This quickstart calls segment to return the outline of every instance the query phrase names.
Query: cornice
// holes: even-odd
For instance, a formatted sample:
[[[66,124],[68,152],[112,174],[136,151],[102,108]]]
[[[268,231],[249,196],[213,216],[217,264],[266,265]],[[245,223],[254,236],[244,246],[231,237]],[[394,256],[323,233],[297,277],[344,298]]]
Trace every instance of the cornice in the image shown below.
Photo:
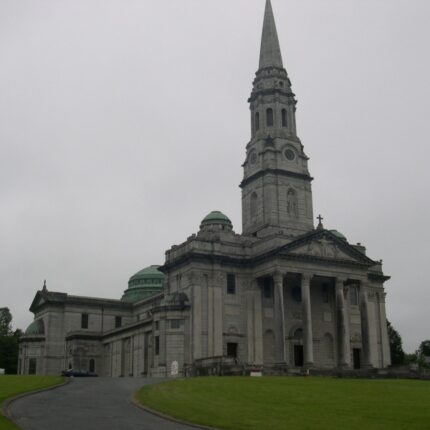
[[[240,184],[240,188],[242,188],[251,182],[259,178],[270,174],[296,178],[304,180],[308,182],[312,182],[314,178],[309,175],[280,169],[274,169],[266,168],[268,169],[261,170],[255,173],[244,179]]]
[[[251,268],[268,260],[276,258],[291,261],[299,261],[307,263],[313,263],[317,265],[349,267],[363,270],[367,270],[377,263],[351,246],[338,238],[327,230],[314,230],[299,237],[295,240],[286,245],[271,250],[256,256],[252,256],[232,257],[227,255],[203,253],[194,251],[184,254],[174,261],[166,263],[161,269],[165,272],[182,265],[192,262],[204,262],[214,264],[226,264],[239,267],[247,268]],[[356,260],[348,260],[303,254],[294,254],[290,252],[294,249],[317,238],[327,236],[341,249],[356,258]],[[388,276],[369,273],[369,279],[388,280]]]
[[[298,103],[295,99],[295,95],[291,90],[283,88],[266,88],[264,89],[254,89],[248,99],[248,103],[251,103],[255,101],[258,97],[262,96],[281,95],[291,99],[294,105]]]
[[[100,333],[89,332],[89,333],[80,332],[77,332],[69,334],[65,337],[66,341],[77,340],[93,340],[100,341],[102,338],[102,334]]]

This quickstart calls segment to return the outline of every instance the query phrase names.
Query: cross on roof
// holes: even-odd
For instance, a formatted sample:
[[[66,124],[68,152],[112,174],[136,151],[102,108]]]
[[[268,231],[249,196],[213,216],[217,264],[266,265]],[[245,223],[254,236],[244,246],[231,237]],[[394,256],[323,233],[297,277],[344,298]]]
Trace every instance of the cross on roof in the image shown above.
[[[319,224],[322,224],[322,220],[325,219],[320,215],[316,218],[319,220]]]

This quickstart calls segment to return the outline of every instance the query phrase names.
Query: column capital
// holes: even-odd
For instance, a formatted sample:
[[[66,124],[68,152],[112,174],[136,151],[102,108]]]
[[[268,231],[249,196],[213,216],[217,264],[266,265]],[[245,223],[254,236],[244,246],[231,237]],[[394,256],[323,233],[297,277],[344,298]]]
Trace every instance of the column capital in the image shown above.
[[[360,296],[366,300],[368,299],[369,288],[365,285],[361,284],[363,285],[360,285],[360,289],[359,290]]]
[[[311,279],[315,276],[314,275],[313,273],[303,272],[302,274],[301,272],[301,277],[302,283],[310,283]]]
[[[367,280],[359,280],[360,289],[368,289],[370,286],[370,282]]]
[[[345,277],[336,277],[335,280],[336,289],[343,289],[345,286],[345,282],[346,284],[347,278]]]
[[[285,274],[279,270],[277,268],[272,274],[273,279],[275,283],[282,283]]]

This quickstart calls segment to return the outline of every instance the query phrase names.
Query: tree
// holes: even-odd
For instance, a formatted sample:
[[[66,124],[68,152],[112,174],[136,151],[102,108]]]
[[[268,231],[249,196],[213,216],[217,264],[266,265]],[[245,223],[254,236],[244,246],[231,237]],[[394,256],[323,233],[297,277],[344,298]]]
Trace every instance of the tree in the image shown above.
[[[387,325],[389,341],[391,357],[391,361],[392,365],[400,365],[405,363],[405,354],[402,345],[402,340],[400,334],[394,328],[387,319]]]
[[[418,350],[419,355],[426,357],[430,357],[430,340],[426,340],[422,342],[421,343],[419,347]]]
[[[10,335],[11,331],[11,326],[12,316],[8,308],[4,307],[5,308],[0,308],[0,336],[5,336]]]
[[[0,308],[0,368],[3,368],[7,374],[13,374],[17,372],[17,368],[19,345],[19,338],[22,334],[22,331],[18,329],[13,332],[11,326],[12,316],[8,308]]]

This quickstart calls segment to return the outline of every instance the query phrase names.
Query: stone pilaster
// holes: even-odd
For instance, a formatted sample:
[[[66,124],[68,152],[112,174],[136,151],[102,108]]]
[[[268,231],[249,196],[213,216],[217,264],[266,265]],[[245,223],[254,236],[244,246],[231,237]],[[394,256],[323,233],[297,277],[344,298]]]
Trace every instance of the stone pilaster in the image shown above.
[[[274,305],[275,309],[274,312],[276,328],[275,335],[277,340],[276,355],[276,361],[282,363],[286,363],[286,356],[285,333],[285,318],[283,288],[283,275],[278,271],[273,275],[274,287]]]
[[[303,332],[304,360],[304,366],[308,368],[313,367],[314,363],[313,350],[313,340],[312,319],[311,306],[310,283],[312,275],[306,274],[302,274],[301,285],[302,310]]]
[[[340,368],[350,368],[351,364],[350,339],[350,328],[347,305],[345,298],[344,283],[344,279],[338,278],[336,280],[336,294],[337,316],[338,349],[339,351],[339,359],[338,363]]]
[[[254,294],[251,288],[246,292],[247,314],[247,359],[248,363],[254,363],[255,359],[255,344],[254,346],[255,340],[254,335],[255,331],[254,322],[255,324],[254,307]]]
[[[213,288],[213,316],[214,320],[213,324],[214,330],[214,335],[213,350],[214,356],[221,356],[223,353],[223,336],[222,332],[223,326],[223,319],[221,316],[223,315],[222,300],[222,286],[217,286]]]
[[[193,354],[193,360],[202,358],[202,337],[201,333],[202,321],[202,306],[201,287],[198,285],[193,285],[192,316],[192,332],[193,348],[192,346]]]

